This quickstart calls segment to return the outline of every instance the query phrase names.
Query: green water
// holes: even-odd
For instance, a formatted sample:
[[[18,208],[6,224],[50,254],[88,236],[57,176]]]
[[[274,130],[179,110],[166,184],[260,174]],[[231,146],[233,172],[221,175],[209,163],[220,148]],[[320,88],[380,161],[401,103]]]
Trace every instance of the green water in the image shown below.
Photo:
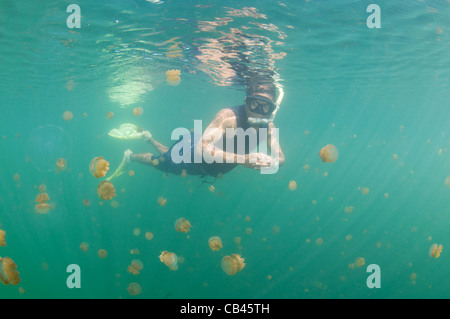
[[[38,2],[26,0],[0,3],[0,228],[6,232],[6,246],[0,248],[0,256],[13,258],[22,279],[18,286],[0,285],[0,298],[450,298],[449,264],[450,188],[444,181],[450,175],[449,4],[444,1],[377,1],[381,9],[381,29],[369,29],[366,24],[368,2],[354,1],[167,1],[157,4],[146,1],[77,1],[81,9],[81,29],[69,29],[66,24],[68,0]],[[118,194],[113,201],[102,201],[97,194],[98,180],[88,172],[92,158],[100,155],[110,162],[110,173],[118,167],[125,149],[141,152],[156,152],[145,142],[113,140],[106,133],[128,121],[152,132],[154,138],[170,147],[172,130],[179,127],[192,128],[195,120],[203,120],[204,129],[221,108],[242,104],[245,94],[238,77],[228,76],[231,62],[243,62],[234,56],[226,60],[220,53],[228,49],[232,52],[254,52],[253,60],[246,67],[275,70],[286,93],[275,120],[286,161],[276,174],[266,175],[240,166],[213,182],[214,193],[200,177],[167,175],[150,167],[131,162],[134,177],[126,174],[112,180]],[[222,256],[239,253],[245,260],[245,269],[231,277],[221,270]],[[40,184],[45,184],[53,207],[47,215],[36,214],[34,207]],[[66,268],[70,263],[81,266],[81,288],[68,289]],[[166,249],[183,258],[177,271],[170,271],[157,257]],[[381,288],[368,289],[366,268],[370,264],[380,265]],[[340,158],[334,163],[323,163],[317,153],[328,143],[337,146]],[[262,46],[239,48],[236,43],[243,33],[252,35]],[[181,82],[178,86],[167,85],[165,71],[181,69]],[[188,234],[175,232],[174,223],[181,216],[193,224]],[[224,247],[216,253],[207,246],[210,236],[221,236]],[[145,266],[137,276],[128,272],[127,267],[137,257]],[[444,247],[439,259],[429,257],[429,247],[436,242]],[[68,167],[62,172],[55,171],[54,157],[65,157]],[[143,292],[132,297],[126,289],[131,282],[139,283]],[[362,267],[348,267],[360,256],[366,261]],[[105,249],[109,255],[103,260],[97,256],[98,249]],[[133,116],[134,107],[143,107],[143,116]],[[64,121],[63,112],[72,111],[73,119]],[[299,185],[295,191],[288,190],[291,179]],[[163,208],[157,203],[160,195],[168,200]],[[86,253],[79,248],[82,242],[90,244]],[[150,241],[143,236],[148,231],[155,235]],[[106,119],[107,112],[114,112],[113,119]],[[83,203],[84,198],[92,201],[88,208]]]

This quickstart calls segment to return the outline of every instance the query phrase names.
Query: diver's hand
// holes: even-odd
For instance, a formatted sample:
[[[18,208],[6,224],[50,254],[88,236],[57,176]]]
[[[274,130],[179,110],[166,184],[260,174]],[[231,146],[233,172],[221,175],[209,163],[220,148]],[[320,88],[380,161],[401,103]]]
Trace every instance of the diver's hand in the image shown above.
[[[151,139],[152,135],[149,131],[144,131],[141,133],[141,137],[143,141],[147,141]]]
[[[272,157],[266,154],[262,153],[251,153],[245,155],[245,163],[241,164],[245,167],[255,169],[260,169],[263,167],[267,167],[271,166],[272,161]]]

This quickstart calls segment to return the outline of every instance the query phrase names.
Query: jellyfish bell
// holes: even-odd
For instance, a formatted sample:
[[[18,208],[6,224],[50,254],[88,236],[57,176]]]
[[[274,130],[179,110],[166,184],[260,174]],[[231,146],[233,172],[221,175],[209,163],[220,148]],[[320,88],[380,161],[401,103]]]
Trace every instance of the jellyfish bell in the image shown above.
[[[17,270],[17,266],[12,259],[8,257],[3,257],[5,258],[0,257],[0,281],[4,283],[5,285],[9,285],[10,284],[15,285],[19,284],[21,279],[20,278],[19,273]]]
[[[91,205],[91,201],[88,199],[84,199],[83,201],[83,205],[87,207],[89,207]]]
[[[6,244],[5,237],[6,233],[5,231],[0,229],[0,246],[6,246]]]
[[[73,118],[73,116],[72,112],[68,111],[65,111],[63,114],[63,116],[64,120],[69,121]]]
[[[178,218],[175,223],[175,227],[176,231],[185,233],[189,232],[191,225],[189,221],[184,218]]]
[[[158,202],[159,205],[163,207],[166,205],[167,201],[167,199],[163,197],[159,197],[157,202]]]
[[[73,118],[73,116],[72,112],[68,111],[65,111],[63,114],[63,116],[64,120],[69,121]]]
[[[211,250],[216,251],[220,250],[223,246],[222,240],[218,236],[214,236],[210,238],[208,243],[211,249]]]
[[[434,244],[430,247],[429,252],[429,254],[431,258],[435,258],[435,259],[439,258],[439,257],[441,253],[443,248],[442,245]]]
[[[54,125],[48,125],[46,126],[42,126],[35,129],[31,132],[31,136],[26,146],[26,156],[37,170],[43,172],[48,172],[56,170],[57,168],[55,164],[60,158],[69,159],[72,151],[72,141],[62,128]]]
[[[143,113],[143,108],[141,107],[137,107],[133,109],[133,114],[136,116],[141,116]]]
[[[132,282],[132,284],[131,282],[127,288],[128,293],[133,296],[140,294],[142,292],[142,288],[141,287],[138,283]]]
[[[229,275],[233,275],[242,270],[245,266],[244,259],[238,254],[233,254],[230,256],[224,256],[222,260],[221,264],[223,271]]]
[[[290,180],[292,181],[289,181],[289,190],[293,191],[297,189],[297,185],[295,181],[294,180]]]
[[[127,271],[132,274],[134,275],[138,275],[140,273],[139,270],[138,270],[131,265],[128,265]]]
[[[116,196],[116,192],[114,187],[112,183],[108,181],[104,181],[100,182],[97,188],[97,192],[99,197],[104,200],[110,200]]]
[[[50,200],[48,194],[46,193],[41,193],[36,196],[36,200],[35,201],[40,204],[43,204]]]
[[[106,120],[107,118],[108,120],[113,118],[114,114],[113,112],[107,112],[106,116]]]
[[[143,268],[144,266],[142,261],[138,259],[134,259],[131,261],[131,265],[128,266],[128,271],[134,275],[138,275]]]
[[[141,260],[137,259],[133,259],[131,263],[134,268],[140,270],[142,270],[144,266],[143,262]]]
[[[333,145],[332,144],[328,144],[320,150],[319,155],[321,158],[323,162],[333,163],[334,162],[337,160],[339,155],[338,152],[337,148]]]
[[[97,178],[104,177],[108,171],[109,169],[109,162],[106,161],[103,157],[99,156],[93,159],[90,164],[90,171],[93,176]]]
[[[177,270],[178,268],[178,257],[175,253],[167,251],[163,251],[160,255],[159,258],[162,263],[163,263],[172,270]]]
[[[63,158],[59,158],[56,163],[56,167],[58,171],[61,171],[66,169],[67,167],[67,163],[65,159]]]
[[[97,253],[98,257],[102,259],[105,259],[106,258],[108,254],[106,250],[104,249],[99,249]]]
[[[148,241],[149,240],[153,239],[154,236],[152,232],[147,232],[145,233],[145,237]]]
[[[231,256],[224,256],[221,262],[221,266],[224,272],[228,274],[229,275],[234,275],[237,271],[237,269],[235,261]]]
[[[88,248],[89,248],[89,244],[85,242],[83,242],[80,244],[80,248],[83,252],[87,252]]]
[[[181,79],[180,78],[181,71],[179,70],[168,70],[166,73],[167,82],[169,85],[176,86],[180,83]]]

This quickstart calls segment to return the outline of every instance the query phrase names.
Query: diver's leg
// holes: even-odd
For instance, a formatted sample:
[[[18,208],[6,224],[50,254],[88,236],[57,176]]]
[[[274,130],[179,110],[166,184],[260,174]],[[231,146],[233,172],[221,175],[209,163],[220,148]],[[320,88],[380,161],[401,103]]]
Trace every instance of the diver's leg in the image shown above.
[[[153,154],[151,153],[142,153],[140,154],[132,154],[131,157],[131,161],[140,163],[151,166],[155,166],[153,161],[152,158]]]

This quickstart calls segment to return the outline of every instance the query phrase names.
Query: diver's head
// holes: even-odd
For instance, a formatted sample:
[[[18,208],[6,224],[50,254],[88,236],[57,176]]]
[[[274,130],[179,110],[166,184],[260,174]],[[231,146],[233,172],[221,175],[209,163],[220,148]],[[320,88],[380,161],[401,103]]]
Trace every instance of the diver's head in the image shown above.
[[[247,87],[247,95],[245,99],[245,109],[249,124],[253,125],[266,124],[271,121],[273,113],[276,108],[276,87],[271,77],[256,77],[252,79]]]

